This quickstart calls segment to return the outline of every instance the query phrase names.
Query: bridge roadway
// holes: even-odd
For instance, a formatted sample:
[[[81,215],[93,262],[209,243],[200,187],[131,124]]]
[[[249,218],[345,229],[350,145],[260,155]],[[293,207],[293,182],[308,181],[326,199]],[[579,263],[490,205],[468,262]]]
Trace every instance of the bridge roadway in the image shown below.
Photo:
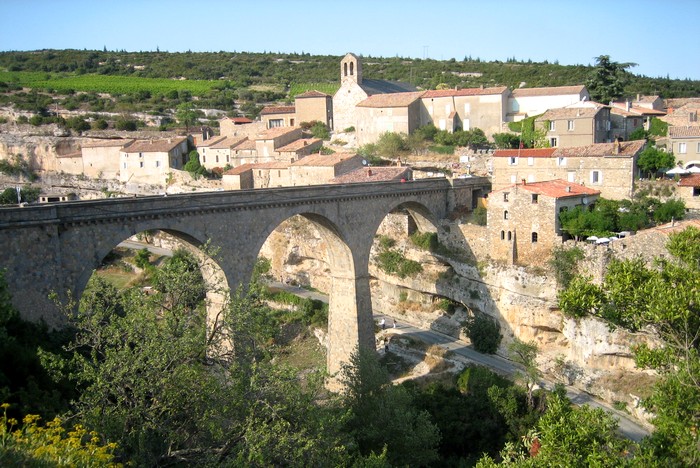
[[[5,253],[0,259],[0,269],[4,269],[14,304],[24,317],[33,320],[44,320],[50,325],[59,326],[63,319],[48,294],[55,291],[63,301],[70,295],[79,298],[93,272],[113,248],[133,235],[148,230],[163,230],[187,242],[198,256],[203,273],[211,288],[208,310],[210,325],[214,327],[228,288],[234,289],[249,282],[261,247],[273,230],[291,216],[300,215],[309,220],[321,234],[327,248],[327,258],[331,274],[328,369],[336,372],[357,346],[373,346],[374,342],[368,269],[370,250],[377,230],[387,214],[397,209],[408,210],[421,231],[435,231],[438,221],[453,211],[464,207],[471,208],[475,199],[489,191],[488,179],[475,177],[467,179],[438,178],[407,182],[377,182],[336,185],[327,185],[125,198],[73,202],[0,209],[0,241]],[[208,243],[220,252],[213,256],[198,248]]]

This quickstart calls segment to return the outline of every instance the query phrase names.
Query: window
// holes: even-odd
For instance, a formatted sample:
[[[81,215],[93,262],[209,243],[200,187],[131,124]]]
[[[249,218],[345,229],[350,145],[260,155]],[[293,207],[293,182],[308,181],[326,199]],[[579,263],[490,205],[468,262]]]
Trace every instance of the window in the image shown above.
[[[508,220],[509,218],[509,213],[506,209],[504,212],[504,220]]]
[[[528,157],[528,158],[527,162],[528,166],[533,166],[534,164],[534,158],[532,157]]]
[[[508,165],[517,165],[518,161],[518,158],[515,156],[511,156],[508,161]]]
[[[531,200],[533,204],[537,204],[538,202],[538,194],[532,194],[531,196]]]
[[[512,236],[511,231],[508,231],[507,235],[508,241],[511,241],[512,240]]]
[[[144,167],[144,162],[142,161],[139,162],[139,167],[142,168]]]
[[[218,163],[219,161],[219,157],[217,154],[215,157],[215,162]]]
[[[139,153],[139,158],[143,158],[143,153]]]
[[[698,143],[697,144],[696,153],[700,154],[700,142]]]
[[[573,131],[574,129],[574,120],[568,120],[567,123],[567,130],[569,131]]]
[[[566,158],[564,157],[558,157],[557,160],[557,166],[566,166]]]
[[[202,163],[206,163],[206,156],[203,155],[202,158]]]
[[[605,128],[608,132],[611,128],[611,124],[610,120],[607,120],[605,123]]]
[[[558,138],[556,137],[551,137],[549,141],[551,147],[557,147],[558,145]]]
[[[504,192],[503,195],[503,200],[504,202],[508,202],[509,200],[509,192]]]
[[[344,75],[345,76],[349,75],[348,74],[348,65],[349,64],[345,63],[343,65],[344,71],[343,69]]]
[[[290,118],[290,126],[294,126],[295,124],[295,120],[294,118]]]
[[[695,197],[700,197],[700,187],[694,187],[692,196]]]
[[[549,121],[549,131],[555,131],[556,127],[555,122],[553,121]]]
[[[576,172],[574,171],[568,171],[567,174],[567,181],[570,182],[575,182]]]
[[[283,119],[271,119],[269,122],[269,128],[275,128],[282,127],[283,125]]]
[[[230,161],[230,155],[227,155],[226,158],[226,162],[229,163]]]
[[[127,162],[123,162],[123,168],[126,169],[127,169]]]
[[[538,233],[536,232],[532,232],[531,237],[531,242],[533,243],[537,243],[538,241]]]
[[[160,167],[160,162],[161,161],[157,160],[155,162],[155,167]]]
[[[678,153],[681,154],[686,154],[687,152],[687,144],[685,143],[678,143]]]
[[[501,240],[504,240],[505,238],[505,231],[502,230],[500,234],[501,236]]]
[[[206,152],[206,148],[202,148],[202,154],[205,154]]]
[[[350,74],[351,76],[354,75],[354,64],[352,61],[350,64]]]
[[[602,181],[602,175],[600,171],[596,170],[592,171],[591,172],[591,183],[594,184],[600,184]]]

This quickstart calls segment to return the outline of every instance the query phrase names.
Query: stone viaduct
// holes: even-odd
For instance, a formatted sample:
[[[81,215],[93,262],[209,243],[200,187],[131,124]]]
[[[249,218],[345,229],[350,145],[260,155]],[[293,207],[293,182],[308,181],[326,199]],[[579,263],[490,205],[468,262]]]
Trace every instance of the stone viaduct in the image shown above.
[[[16,208],[0,208],[0,245],[4,246],[0,259],[15,306],[26,319],[46,321],[51,326],[60,326],[62,318],[49,296],[52,291],[65,299],[70,292],[74,298],[79,298],[93,272],[113,248],[132,235],[148,230],[163,230],[196,247],[208,243],[220,249],[219,255],[208,259],[231,289],[248,284],[261,247],[273,230],[292,215],[302,215],[317,227],[328,244],[332,287],[330,291],[328,369],[331,374],[337,372],[357,346],[375,346],[368,268],[373,240],[379,226],[388,213],[397,209],[407,209],[421,230],[435,231],[436,222],[457,208],[473,208],[476,197],[485,193],[490,185],[485,178],[467,179],[427,179],[409,182],[369,183],[250,190],[84,201]]]

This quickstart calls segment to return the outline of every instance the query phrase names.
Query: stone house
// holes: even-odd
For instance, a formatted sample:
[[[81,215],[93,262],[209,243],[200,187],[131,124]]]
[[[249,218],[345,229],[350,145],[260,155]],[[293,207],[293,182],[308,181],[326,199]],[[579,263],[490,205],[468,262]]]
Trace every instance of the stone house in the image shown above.
[[[163,183],[164,177],[171,169],[182,170],[187,161],[188,153],[188,138],[184,137],[150,141],[136,141],[130,145],[120,150],[120,174],[119,179],[124,182]]]
[[[283,127],[294,127],[296,124],[296,117],[295,106],[265,106],[260,112],[260,117],[266,128],[269,129]]]
[[[333,128],[339,131],[355,126],[357,121],[356,110],[357,104],[373,95],[380,94],[411,92],[416,91],[415,87],[410,84],[392,81],[364,79],[362,72],[362,63],[359,57],[349,52],[340,62],[340,87],[332,98],[333,112]]]
[[[275,158],[281,161],[287,161],[291,162],[298,161],[313,153],[318,152],[323,145],[323,140],[316,138],[301,138],[284,146],[276,148],[275,152],[278,156]]]
[[[356,123],[355,123],[357,143],[359,145],[376,142],[382,133],[391,132],[409,134],[421,125],[420,98],[423,92],[405,92],[403,93],[379,94],[371,96],[356,104]]]
[[[506,261],[512,264],[520,262],[533,265],[543,265],[551,254],[553,248],[563,242],[558,213],[579,206],[590,206],[600,197],[600,191],[593,188],[559,179],[530,183],[523,179],[519,184],[514,184],[491,192],[488,196],[487,224],[491,245],[490,256],[496,260]]]
[[[581,85],[574,86],[545,87],[533,88],[520,88],[512,90],[508,101],[506,119],[507,122],[518,121],[528,117],[539,115],[550,109],[560,108],[583,101],[590,100],[590,96],[585,86]]]
[[[546,140],[551,147],[563,147],[582,146],[597,143],[609,142],[611,125],[610,118],[610,108],[594,102],[586,101],[558,109],[550,109],[536,119],[536,125],[546,132]]]
[[[296,121],[300,124],[304,122],[320,121],[332,129],[334,128],[333,123],[333,101],[330,95],[314,90],[300,94],[295,97],[295,105]]]
[[[476,127],[481,129],[488,137],[502,131],[502,124],[506,119],[508,99],[510,92],[507,87],[494,87],[490,88],[477,88],[434,90],[425,91],[421,97],[421,126],[431,123],[441,130],[452,132],[458,129],[469,130]]]
[[[611,111],[611,120],[612,124],[611,135],[613,139],[617,137],[625,139],[628,139],[630,133],[637,129],[641,125],[645,130],[649,130],[652,118],[665,116],[666,112],[663,109],[663,101],[657,96],[643,96],[637,95],[636,100],[619,101],[610,103]]]
[[[700,111],[700,99],[694,100],[689,98],[687,103],[677,108],[668,107],[668,112],[665,116],[659,117],[662,121],[666,122],[670,127],[675,126],[700,126],[700,121],[698,118]],[[677,100],[668,100],[672,102]]]
[[[632,196],[634,189],[634,179],[638,174],[637,161],[639,154],[645,146],[645,140],[603,143],[578,147],[498,150],[494,152],[492,160],[492,182],[494,190],[499,190],[524,179],[528,184],[555,179],[563,179],[570,183],[576,183],[590,187],[600,191],[603,197],[611,199],[624,199]]]
[[[231,148],[231,158],[232,162],[231,165],[235,167],[242,165],[254,163],[258,162],[258,158],[256,141],[246,138],[244,140]]]
[[[330,183],[338,184],[377,182],[406,181],[412,180],[412,173],[410,167],[402,166],[380,166],[376,167],[361,167],[344,174],[331,179]]]
[[[210,139],[208,145],[204,146],[197,145],[197,150],[200,155],[200,163],[208,169],[219,167],[225,167],[228,165],[234,165],[235,161],[232,150],[243,142],[248,139],[245,137],[234,137],[227,136]]]
[[[108,140],[94,140],[86,142],[81,145],[81,149],[83,172],[85,176],[95,179],[118,179],[120,172],[120,151],[134,142],[134,139],[110,139]]]
[[[677,193],[678,197],[684,201],[687,209],[696,210],[700,210],[700,174],[697,173],[684,176],[678,181]]]
[[[360,168],[363,166],[363,157],[354,153],[336,153],[329,155],[316,154],[308,156],[293,163],[289,166],[290,176],[291,186],[326,184],[333,178]]]
[[[669,147],[672,150],[677,162],[685,168],[692,166],[700,167],[700,125],[694,126],[670,126],[668,130],[668,135]]]
[[[231,118],[229,117],[224,117],[217,122],[219,122],[220,134],[222,136],[235,136],[242,137],[246,136],[249,137],[263,131],[267,128],[264,122],[260,121],[253,122],[249,119],[242,117]]]
[[[258,134],[253,138],[255,142],[255,148],[257,152],[257,156],[261,162],[268,161],[276,159],[277,149],[287,145],[301,138],[302,138],[302,129],[298,127],[280,127],[266,130]]]
[[[610,134],[613,139],[629,140],[631,133],[640,128],[645,128],[645,119],[642,113],[637,112],[630,107],[622,108],[612,106],[610,109],[610,113],[611,129]]]

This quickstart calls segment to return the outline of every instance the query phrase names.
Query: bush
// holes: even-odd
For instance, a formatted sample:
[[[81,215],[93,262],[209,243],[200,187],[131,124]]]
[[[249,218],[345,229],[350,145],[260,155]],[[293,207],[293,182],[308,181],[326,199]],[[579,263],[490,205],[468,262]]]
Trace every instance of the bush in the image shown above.
[[[438,249],[438,237],[437,233],[428,232],[422,233],[417,232],[410,236],[411,242],[416,246],[428,251],[433,252]]]
[[[464,331],[469,337],[476,351],[488,354],[493,354],[498,350],[502,337],[499,324],[494,320],[484,314],[476,314],[466,320],[463,326]]]
[[[387,274],[395,274],[400,278],[405,278],[409,276],[413,276],[423,271],[422,265],[418,262],[406,258],[399,252],[395,250],[385,250],[377,255],[378,267]]]
[[[674,199],[670,199],[660,205],[654,212],[654,220],[658,223],[666,223],[675,220],[683,219],[685,215],[685,204],[683,200]]]
[[[118,119],[116,122],[115,126],[117,130],[124,131],[136,131],[138,127],[137,121],[133,120],[125,119]]]
[[[553,269],[557,283],[562,287],[567,288],[577,272],[578,262],[584,258],[584,253],[582,249],[575,247],[568,249],[562,247],[558,247],[553,250],[549,264]]]
[[[472,212],[472,217],[474,224],[481,226],[487,226],[487,210],[484,206],[479,206]]]

